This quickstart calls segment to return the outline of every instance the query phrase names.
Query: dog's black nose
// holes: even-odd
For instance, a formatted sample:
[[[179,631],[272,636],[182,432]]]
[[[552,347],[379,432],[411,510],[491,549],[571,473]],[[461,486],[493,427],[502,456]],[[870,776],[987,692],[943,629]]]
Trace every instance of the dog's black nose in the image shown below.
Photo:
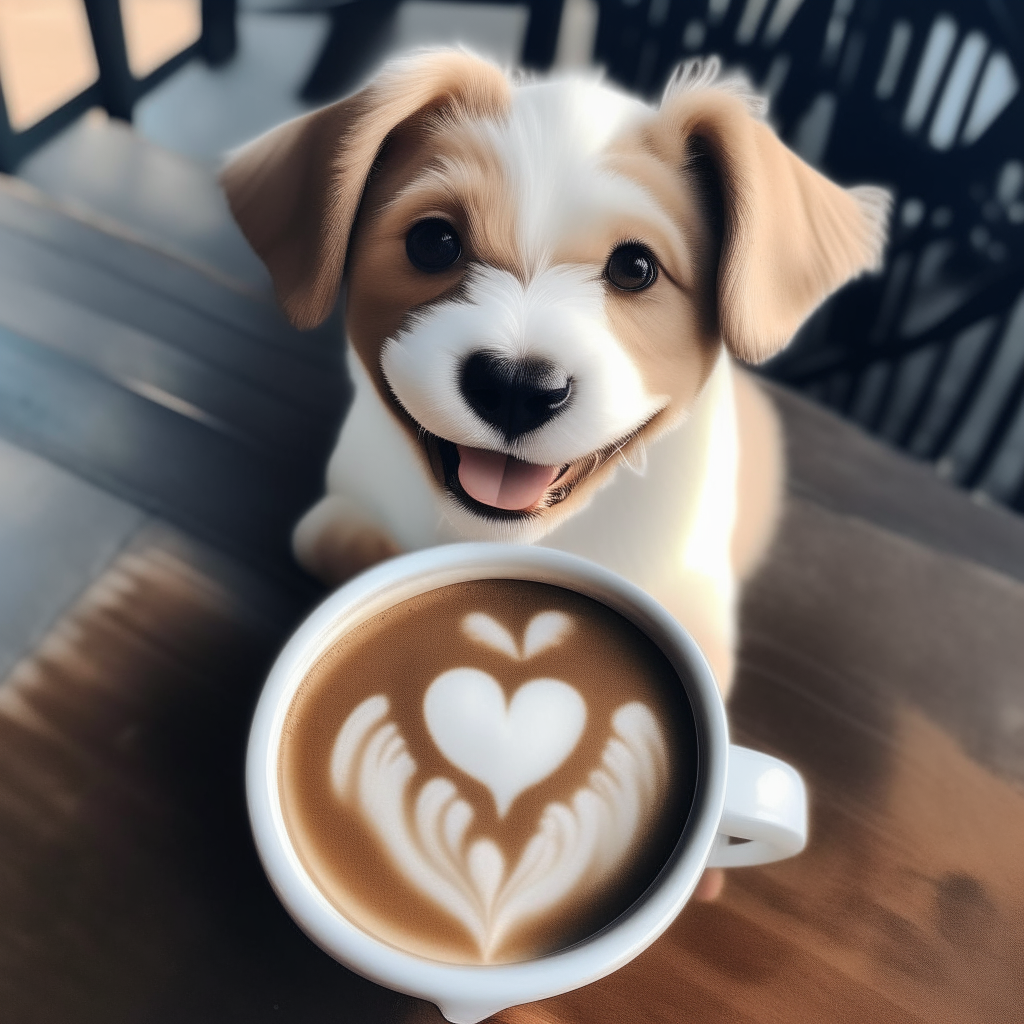
[[[480,418],[500,429],[508,441],[541,426],[567,407],[572,389],[571,381],[549,361],[537,359],[511,360],[486,351],[480,351],[470,356],[463,365],[460,383],[462,394]]]

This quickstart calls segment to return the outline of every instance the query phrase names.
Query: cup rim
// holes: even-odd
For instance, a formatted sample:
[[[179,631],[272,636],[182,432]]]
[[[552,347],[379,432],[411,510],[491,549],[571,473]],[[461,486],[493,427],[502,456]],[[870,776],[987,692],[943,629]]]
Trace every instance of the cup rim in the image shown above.
[[[708,663],[693,638],[656,600],[631,582],[598,564],[556,549],[489,543],[461,543],[430,548],[391,559],[362,573],[328,596],[301,624],[276,659],[259,698],[249,737],[246,765],[246,788],[251,827],[259,856],[276,895],[302,930],[332,957],[375,983],[447,1007],[480,1006],[498,1009],[556,995],[598,980],[632,960],[667,929],[692,893],[713,848],[724,806],[729,740],[724,704]],[[509,964],[459,965],[430,960],[391,945],[363,930],[334,907],[311,879],[287,834],[277,781],[280,740],[285,717],[297,690],[316,658],[342,633],[390,606],[443,586],[480,579],[512,579],[553,584],[598,600],[635,624],[664,652],[681,680],[693,711],[698,747],[698,773],[691,810],[670,858],[640,898],[603,929],[567,948],[533,959]]]

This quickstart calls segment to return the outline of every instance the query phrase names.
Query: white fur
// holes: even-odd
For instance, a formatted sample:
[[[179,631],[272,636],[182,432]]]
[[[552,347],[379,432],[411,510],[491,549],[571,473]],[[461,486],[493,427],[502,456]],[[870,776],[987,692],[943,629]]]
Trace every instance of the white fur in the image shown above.
[[[651,417],[668,402],[668,396],[647,395],[640,374],[607,324],[604,308],[604,289],[599,278],[587,268],[556,266],[540,272],[525,285],[508,273],[488,266],[473,273],[465,299],[440,304],[416,319],[411,329],[386,342],[381,357],[382,370],[397,399],[416,421],[435,434],[455,443],[501,451],[537,465],[563,465],[615,442]],[[569,408],[540,428],[507,443],[498,429],[479,418],[459,391],[459,370],[467,355],[483,349],[512,359],[528,357],[548,359],[560,372],[552,387],[562,386],[567,376],[573,381]]]
[[[347,355],[347,365],[355,390],[354,399],[327,469],[327,495],[338,494],[351,498],[404,549],[413,550],[460,539],[460,534],[445,518],[443,500],[429,477],[415,446],[395,420],[393,413],[385,407],[357,356],[349,349]],[[307,519],[314,515],[318,506],[314,506],[295,530],[298,535]],[[311,537],[302,548],[307,551],[313,546]]]
[[[666,222],[665,214],[637,183],[611,172],[604,166],[603,157],[609,143],[630,125],[651,117],[651,110],[635,98],[608,87],[596,79],[572,78],[527,84],[513,91],[511,116],[501,121],[481,121],[476,129],[498,155],[518,207],[518,243],[533,272],[545,266],[556,243],[578,225],[619,211]]]
[[[685,422],[649,446],[647,465],[642,475],[621,468],[589,506],[551,532],[540,543],[577,554],[607,566],[663,600],[672,592],[688,590],[704,603],[703,616],[730,648],[734,638],[734,609],[736,586],[729,550],[736,517],[739,442],[731,364],[724,350],[706,386]]]
[[[706,600],[706,612],[725,641],[731,645],[736,587],[729,555],[736,510],[738,436],[731,364],[724,352],[687,421],[651,445],[643,475],[621,468],[586,508],[542,538],[540,520],[529,520],[522,528],[523,537],[510,537],[508,524],[478,518],[440,495],[411,439],[385,407],[358,359],[350,353],[348,362],[356,387],[356,396],[328,468],[326,502],[339,493],[351,498],[405,549],[413,550],[461,539],[524,540],[576,553],[609,567],[655,595],[665,595],[670,589],[691,587]],[[318,517],[319,504],[302,521]]]

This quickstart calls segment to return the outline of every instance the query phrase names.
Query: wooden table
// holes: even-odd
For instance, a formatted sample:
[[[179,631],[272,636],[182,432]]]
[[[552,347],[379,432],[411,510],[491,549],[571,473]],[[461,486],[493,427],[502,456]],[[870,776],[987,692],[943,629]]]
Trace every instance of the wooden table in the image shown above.
[[[803,770],[811,792],[811,843],[803,856],[777,865],[732,871],[717,903],[688,906],[671,930],[631,965],[588,989],[498,1015],[505,1022],[911,1022],[1024,1022],[1024,522],[980,506],[821,411],[781,394],[791,451],[791,491],[779,539],[744,599],[740,674],[731,711],[735,739],[783,756]],[[151,525],[138,535],[0,688],[0,1012],[6,1022],[440,1022],[434,1007],[378,989],[335,964],[300,933],[274,899],[254,855],[243,807],[242,762],[249,716],[266,668],[303,608],[254,572],[169,528]]]

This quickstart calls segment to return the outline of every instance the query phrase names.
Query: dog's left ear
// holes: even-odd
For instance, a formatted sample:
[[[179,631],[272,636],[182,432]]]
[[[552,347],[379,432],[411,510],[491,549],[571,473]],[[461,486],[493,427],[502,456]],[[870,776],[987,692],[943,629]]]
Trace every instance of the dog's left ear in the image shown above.
[[[830,294],[853,277],[882,265],[891,197],[885,189],[865,186],[843,190],[789,151],[760,116],[761,101],[733,82],[717,83],[718,63],[713,59],[705,63],[694,62],[681,68],[667,89],[651,140],[664,157],[679,162],[698,194],[703,194],[708,215],[719,237],[716,296],[719,332],[730,351],[745,362],[760,362],[779,352],[814,309]]]
[[[499,116],[508,108],[510,89],[500,69],[461,50],[428,51],[390,64],[364,89],[353,96],[282,125],[245,146],[224,168],[220,178],[236,221],[271,273],[277,297],[294,325],[305,330],[319,325],[331,311],[339,290],[350,233],[369,173],[391,132],[414,117]]]

